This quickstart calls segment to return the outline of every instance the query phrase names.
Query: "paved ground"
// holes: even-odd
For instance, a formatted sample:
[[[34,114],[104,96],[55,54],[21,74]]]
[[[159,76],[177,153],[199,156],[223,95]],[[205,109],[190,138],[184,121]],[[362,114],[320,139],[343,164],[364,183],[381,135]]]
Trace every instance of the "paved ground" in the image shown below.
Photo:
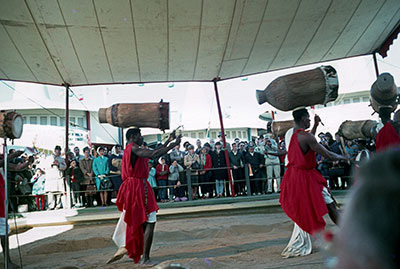
[[[281,258],[280,253],[288,242],[293,226],[292,222],[282,213],[272,213],[202,218],[194,218],[179,220],[162,220],[157,223],[152,254],[153,259],[164,265],[171,263],[179,263],[191,268],[324,268],[321,251],[316,248],[311,256],[286,259]],[[19,235],[21,245],[21,251],[24,268],[61,268],[65,266],[71,266],[79,268],[137,268],[130,259],[125,258],[113,265],[105,265],[105,261],[117,250],[110,239],[116,224],[90,225],[70,225],[33,228]],[[14,261],[18,260],[18,250],[14,248],[11,252]],[[15,241],[14,235],[11,241]]]

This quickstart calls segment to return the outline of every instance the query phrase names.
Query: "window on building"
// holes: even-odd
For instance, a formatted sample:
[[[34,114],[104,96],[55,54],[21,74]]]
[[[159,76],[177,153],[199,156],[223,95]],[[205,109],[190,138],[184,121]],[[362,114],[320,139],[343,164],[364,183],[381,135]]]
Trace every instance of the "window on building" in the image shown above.
[[[358,97],[354,98],[353,99],[353,103],[359,103],[360,102],[360,98]]]
[[[350,104],[350,99],[349,98],[345,98],[343,101],[344,104]]]
[[[247,138],[247,134],[244,130],[243,132],[243,138],[246,139]]]
[[[192,132],[190,135],[191,138],[196,138],[196,133]]]
[[[216,139],[217,137],[216,132],[211,132],[211,138]]]
[[[238,131],[238,138],[241,139],[242,137],[242,132],[240,131]]]
[[[65,117],[60,117],[60,126],[65,126]]]
[[[183,133],[183,137],[189,137],[188,133]]]
[[[51,116],[50,119],[50,125],[55,126],[57,126],[57,117],[53,116]]]
[[[228,131],[226,133],[226,138],[229,139],[231,138],[231,133],[232,132]]]
[[[84,123],[84,119],[79,117],[78,119],[78,123],[76,124],[80,125],[77,127],[84,128],[85,128]]]
[[[369,101],[369,97],[363,97],[362,100],[364,102],[368,102]]]
[[[47,121],[47,117],[45,116],[41,116],[40,119],[40,125],[47,125],[48,124]]]
[[[198,134],[198,138],[201,139],[205,138],[204,137],[204,133],[203,132],[199,132]]]
[[[232,131],[232,137],[234,140],[237,136],[237,135],[236,131]]]
[[[70,124],[70,125],[74,125],[76,123],[75,118],[76,117],[71,117],[69,118]]]
[[[30,124],[37,124],[37,117],[35,116],[31,116],[30,119]]]
[[[27,119],[24,115],[23,120],[24,124],[28,123],[27,122]]]

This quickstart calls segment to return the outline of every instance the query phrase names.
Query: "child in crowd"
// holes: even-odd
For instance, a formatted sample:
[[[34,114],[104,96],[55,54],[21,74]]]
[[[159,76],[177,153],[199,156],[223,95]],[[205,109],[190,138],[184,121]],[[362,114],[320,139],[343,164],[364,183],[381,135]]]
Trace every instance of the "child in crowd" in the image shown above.
[[[37,209],[38,211],[46,209],[45,208],[45,183],[46,179],[43,170],[39,168],[37,168],[34,176],[31,180],[32,184],[33,182],[32,194],[36,199],[36,203]]]

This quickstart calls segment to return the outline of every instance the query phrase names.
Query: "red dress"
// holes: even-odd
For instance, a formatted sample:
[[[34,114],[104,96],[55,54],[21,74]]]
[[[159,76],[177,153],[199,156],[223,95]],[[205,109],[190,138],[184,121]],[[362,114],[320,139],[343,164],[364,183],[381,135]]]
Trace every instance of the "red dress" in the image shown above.
[[[327,187],[327,182],[316,169],[316,154],[311,149],[304,155],[301,149],[297,137],[299,132],[305,132],[299,128],[292,136],[289,146],[288,153],[288,158],[289,162],[281,184],[280,204],[283,210],[301,229],[311,234],[324,229],[325,223],[323,216],[329,212],[322,195],[323,186]]]
[[[391,122],[387,122],[383,128],[378,132],[376,139],[376,151],[379,152],[386,150],[384,149],[392,148],[400,146],[400,137],[398,133],[396,131]]]
[[[132,169],[131,161],[131,157],[133,142],[125,148],[122,160],[121,175],[123,182],[118,193],[116,204],[120,211],[126,210],[124,220],[127,223],[125,248],[127,249],[130,258],[133,258],[135,263],[139,262],[140,258],[144,251],[144,236],[142,224],[146,222],[148,218],[147,215],[159,209],[158,207],[151,187],[147,180],[149,173],[147,158],[137,157],[134,169]],[[147,191],[147,199],[145,193],[145,184]]]

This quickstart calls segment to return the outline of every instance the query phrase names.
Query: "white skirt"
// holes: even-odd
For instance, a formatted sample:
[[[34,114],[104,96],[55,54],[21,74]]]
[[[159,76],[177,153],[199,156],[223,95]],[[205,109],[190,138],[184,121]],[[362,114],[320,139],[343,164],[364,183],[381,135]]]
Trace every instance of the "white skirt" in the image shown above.
[[[312,250],[312,245],[311,238],[310,234],[309,234],[301,229],[295,222],[294,224],[294,228],[289,242],[285,249],[282,251],[281,255],[285,258],[293,257],[298,256],[305,256],[311,254]]]
[[[126,223],[124,220],[125,215],[125,211],[123,211],[119,219],[113,235],[112,238],[113,241],[118,248],[125,247],[126,231]],[[148,215],[148,218],[147,223],[155,223],[157,219],[155,210]]]

